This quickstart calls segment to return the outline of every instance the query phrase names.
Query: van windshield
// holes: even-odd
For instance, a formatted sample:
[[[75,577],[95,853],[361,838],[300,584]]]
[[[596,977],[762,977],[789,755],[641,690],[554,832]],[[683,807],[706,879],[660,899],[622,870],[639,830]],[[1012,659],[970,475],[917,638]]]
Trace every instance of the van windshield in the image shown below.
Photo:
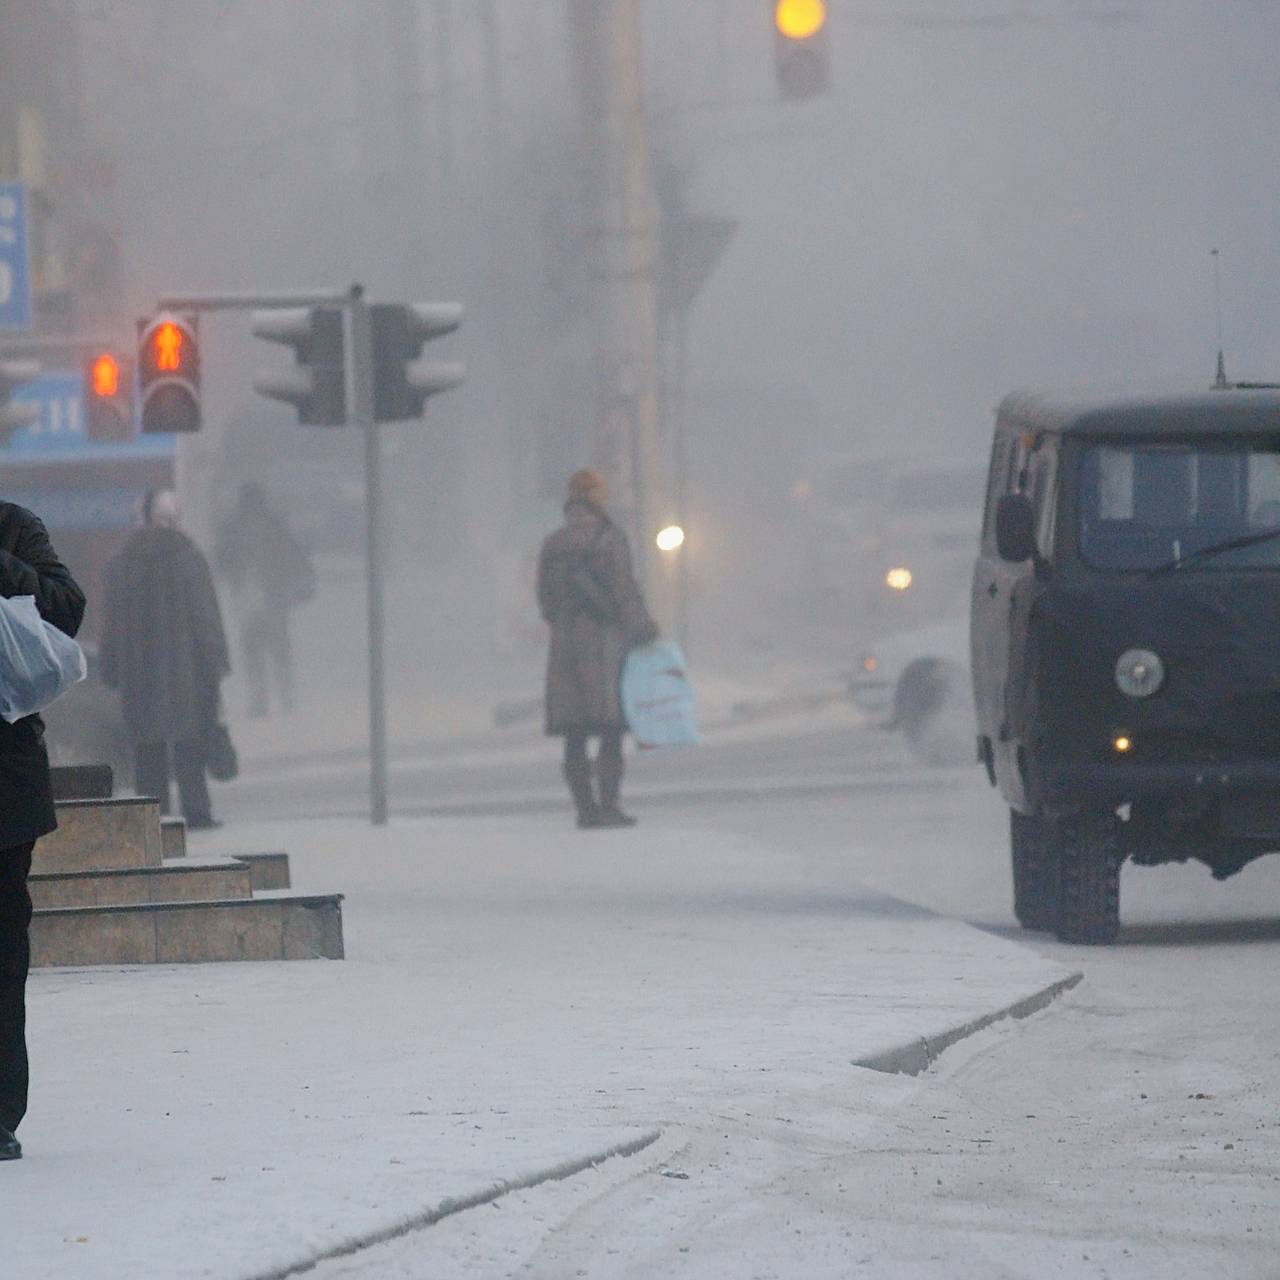
[[[1082,559],[1095,568],[1123,571],[1149,570],[1181,560],[1228,541],[1280,528],[1280,440],[1230,442],[1184,440],[1175,442],[1107,443],[1090,447],[1084,455],[1079,508],[1079,542]],[[1192,562],[1187,568],[1210,573],[1242,568],[1280,568],[1279,537]]]

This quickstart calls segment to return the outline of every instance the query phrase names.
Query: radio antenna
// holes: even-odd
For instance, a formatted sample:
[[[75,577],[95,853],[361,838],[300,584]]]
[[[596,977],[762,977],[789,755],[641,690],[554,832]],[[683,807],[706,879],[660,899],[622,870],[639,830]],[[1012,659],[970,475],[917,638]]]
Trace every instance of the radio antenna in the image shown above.
[[[1230,389],[1230,384],[1226,378],[1224,351],[1221,289],[1220,251],[1217,247],[1210,250],[1213,261],[1214,295],[1217,341],[1217,368],[1214,389]]]

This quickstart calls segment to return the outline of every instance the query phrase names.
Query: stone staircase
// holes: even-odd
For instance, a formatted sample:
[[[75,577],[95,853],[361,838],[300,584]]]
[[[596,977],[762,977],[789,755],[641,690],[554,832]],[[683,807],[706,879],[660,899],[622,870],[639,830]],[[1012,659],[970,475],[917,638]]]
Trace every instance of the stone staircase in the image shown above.
[[[31,928],[32,966],[128,964],[327,958],[343,958],[341,894],[307,895],[290,892],[288,859],[285,853],[248,854],[225,858],[197,859],[187,856],[185,824],[160,817],[158,803],[147,798],[116,798],[99,794],[91,798],[58,800],[59,830],[37,842],[29,884],[34,910]],[[61,794],[73,788],[64,779]]]

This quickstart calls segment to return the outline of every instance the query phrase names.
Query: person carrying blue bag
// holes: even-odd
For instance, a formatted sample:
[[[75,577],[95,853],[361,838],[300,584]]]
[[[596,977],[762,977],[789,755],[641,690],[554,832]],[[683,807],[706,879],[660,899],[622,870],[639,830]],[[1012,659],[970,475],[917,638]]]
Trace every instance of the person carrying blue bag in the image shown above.
[[[546,682],[546,732],[564,739],[564,775],[576,809],[578,826],[583,829],[631,827],[636,821],[621,810],[620,796],[624,767],[621,741],[627,729],[620,691],[623,664],[632,649],[652,643],[659,635],[635,578],[627,538],[606,514],[606,483],[597,471],[583,468],[569,479],[564,525],[544,540],[539,559],[537,591],[540,610],[551,631]],[[591,738],[600,741],[594,766],[587,753]]]
[[[35,841],[55,829],[56,822],[49,763],[40,716],[30,715],[10,723],[0,719],[0,1161],[20,1158],[23,1150],[14,1133],[26,1112],[28,1095],[28,1060],[25,1035],[25,989],[30,959],[29,934],[32,906],[27,884]],[[10,600],[31,596],[41,618],[69,637],[79,630],[85,606],[85,595],[57,556],[42,522],[31,512],[15,504],[0,502],[0,597]]]

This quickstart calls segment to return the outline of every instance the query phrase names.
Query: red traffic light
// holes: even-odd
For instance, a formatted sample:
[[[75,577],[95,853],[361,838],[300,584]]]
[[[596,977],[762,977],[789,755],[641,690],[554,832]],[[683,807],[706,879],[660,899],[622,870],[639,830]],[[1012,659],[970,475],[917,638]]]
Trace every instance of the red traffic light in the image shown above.
[[[141,430],[145,433],[164,433],[194,431],[200,429],[200,361],[196,318],[162,313],[150,319],[138,321],[139,390],[141,397]]]
[[[174,322],[165,322],[153,333],[152,340],[154,366],[159,371],[171,371],[176,372],[180,370],[184,337],[182,332]]]
[[[120,385],[120,372],[119,363],[115,357],[108,353],[103,353],[92,360],[90,368],[90,385],[93,396],[103,398],[113,397],[118,394]]]
[[[130,440],[135,432],[133,398],[133,366],[130,358],[109,351],[86,354],[83,364],[83,398],[86,434],[90,440],[101,443],[121,443]]]

